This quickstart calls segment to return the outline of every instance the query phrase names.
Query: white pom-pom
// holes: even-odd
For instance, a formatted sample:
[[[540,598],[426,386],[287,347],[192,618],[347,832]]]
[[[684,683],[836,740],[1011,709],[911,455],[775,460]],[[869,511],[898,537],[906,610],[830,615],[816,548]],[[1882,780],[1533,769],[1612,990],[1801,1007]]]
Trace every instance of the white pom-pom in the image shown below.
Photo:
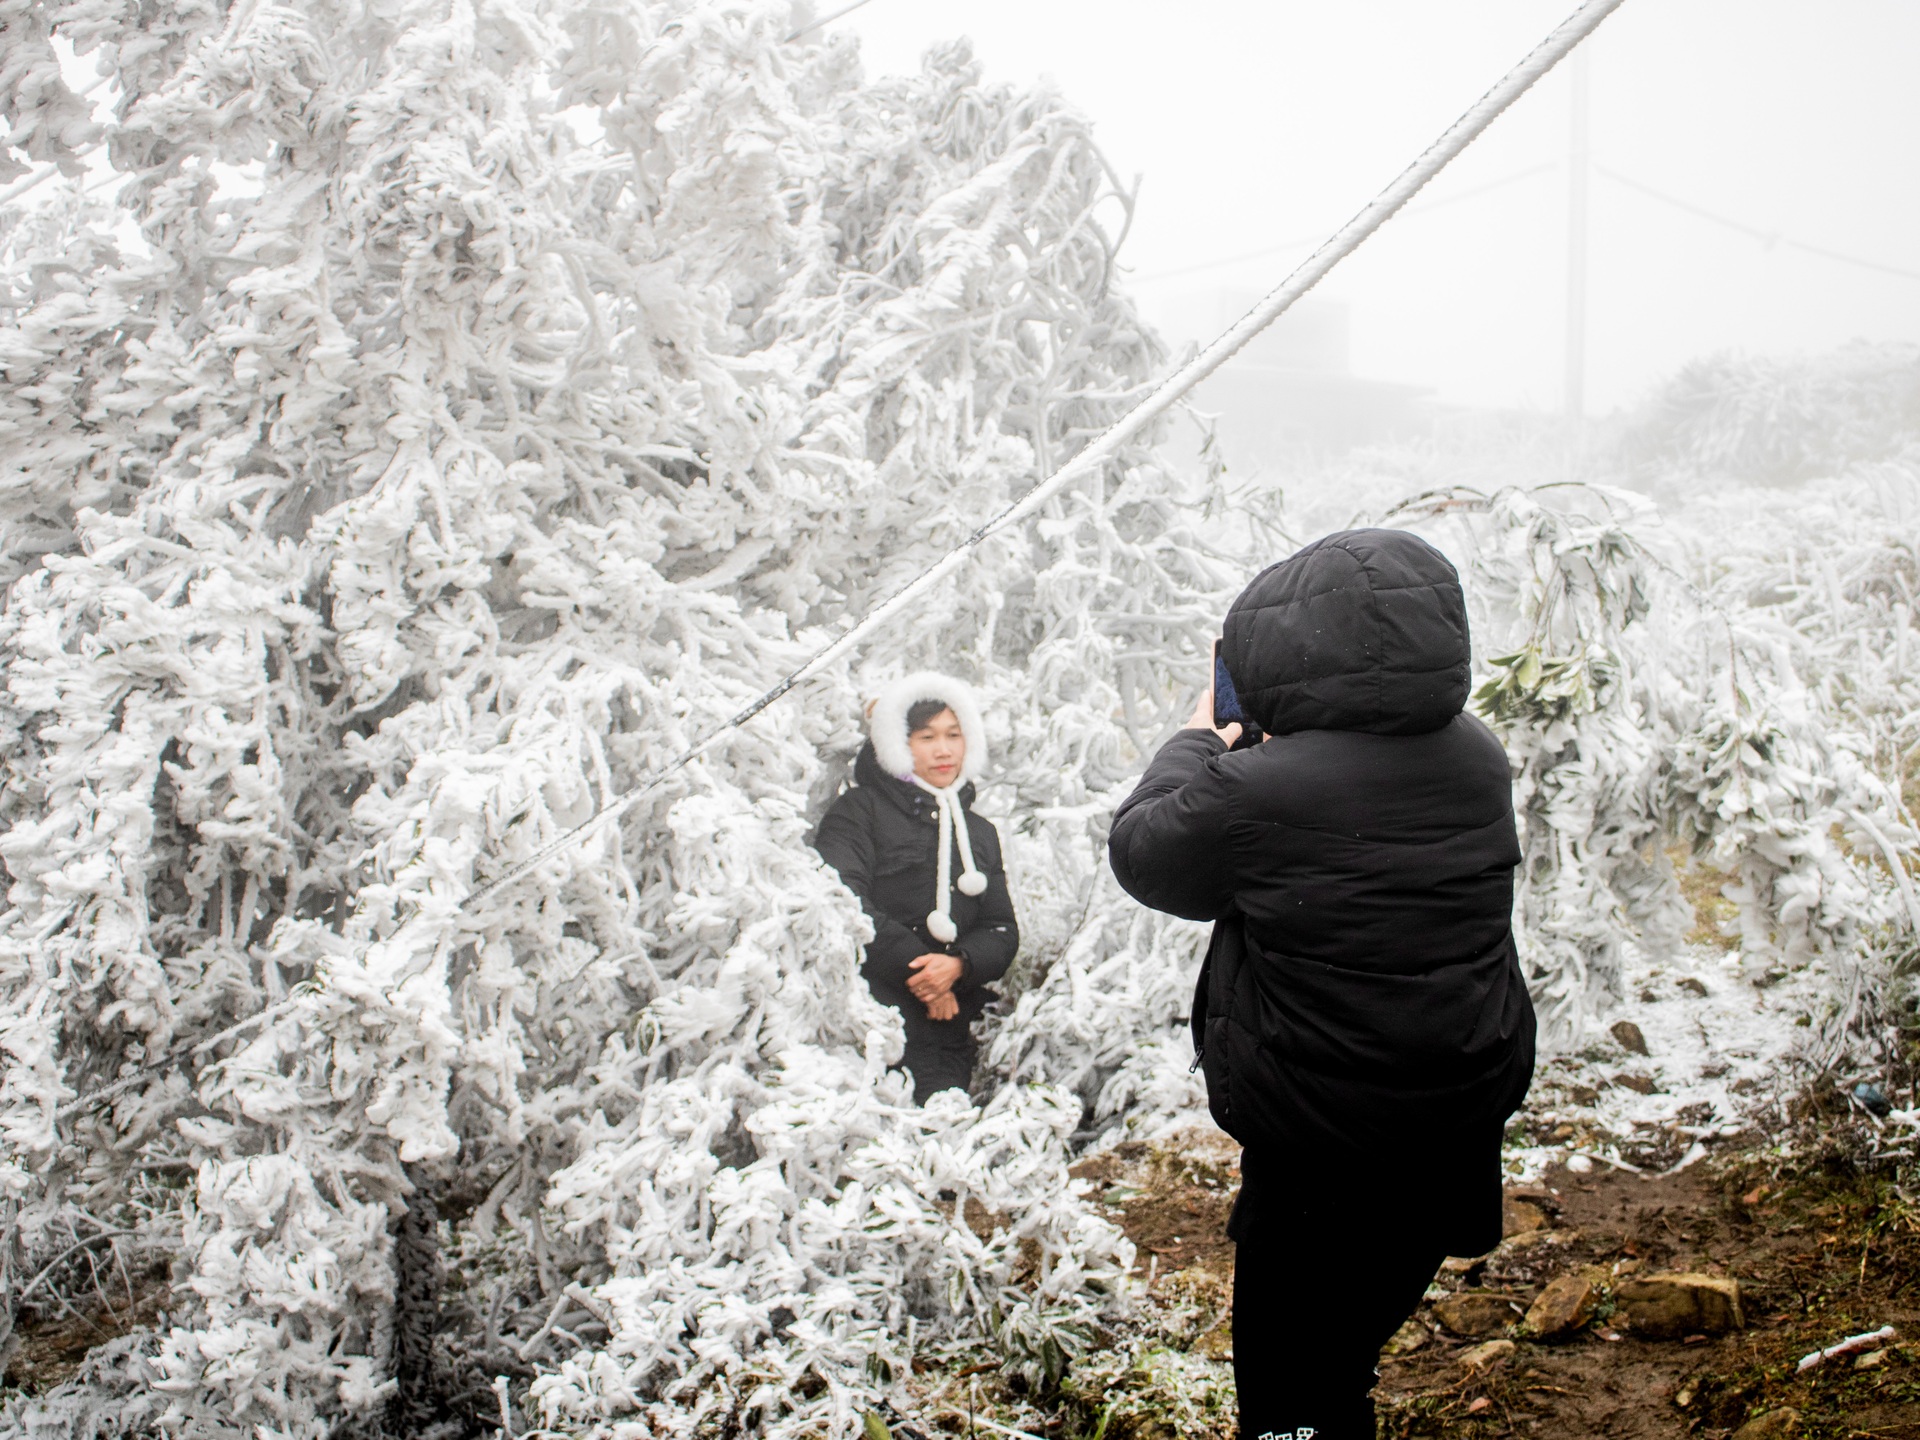
[[[942,943],[950,943],[957,938],[957,928],[949,916],[939,911],[933,911],[927,916],[927,929],[934,939]]]
[[[962,874],[956,885],[962,894],[969,896],[979,896],[987,887],[987,878],[982,872],[969,871]]]

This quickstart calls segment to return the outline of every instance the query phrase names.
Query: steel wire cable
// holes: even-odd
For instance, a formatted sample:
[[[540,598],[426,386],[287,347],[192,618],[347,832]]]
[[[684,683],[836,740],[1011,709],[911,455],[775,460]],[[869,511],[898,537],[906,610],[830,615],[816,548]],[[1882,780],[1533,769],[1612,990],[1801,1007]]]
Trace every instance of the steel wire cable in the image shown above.
[[[1150,284],[1232,266],[1297,250],[1320,239],[1321,231],[1265,246],[1259,249],[1179,267],[1130,277],[1135,285]],[[1468,189],[1426,201],[1405,211],[1407,216],[1428,214],[1446,207],[1485,195],[1558,168],[1557,163],[1549,161],[1536,164]]]

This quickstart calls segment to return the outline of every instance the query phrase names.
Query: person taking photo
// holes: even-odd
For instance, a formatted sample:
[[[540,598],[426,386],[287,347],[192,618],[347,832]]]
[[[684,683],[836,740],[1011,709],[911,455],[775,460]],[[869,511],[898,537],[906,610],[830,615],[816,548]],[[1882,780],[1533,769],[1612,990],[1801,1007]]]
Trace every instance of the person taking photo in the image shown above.
[[[1508,758],[1490,730],[1466,711],[1470,647],[1463,593],[1453,566],[1431,545],[1405,532],[1364,528],[1329,535],[1258,574],[1228,610],[1218,655],[1247,724],[1216,725],[1211,685],[1189,723],[1162,746],[1113,820],[1108,857],[1120,885],[1146,906],[1215,925],[1193,1004],[1192,1028],[1214,1118],[1242,1144],[1242,1185],[1227,1226],[1236,1248],[1232,1328],[1241,1435],[1373,1440],[1375,1363],[1381,1346],[1413,1310],[1444,1256],[1484,1254],[1501,1239],[1500,1136],[1533,1076],[1535,1020],[1512,937],[1513,870],[1519,861]]]

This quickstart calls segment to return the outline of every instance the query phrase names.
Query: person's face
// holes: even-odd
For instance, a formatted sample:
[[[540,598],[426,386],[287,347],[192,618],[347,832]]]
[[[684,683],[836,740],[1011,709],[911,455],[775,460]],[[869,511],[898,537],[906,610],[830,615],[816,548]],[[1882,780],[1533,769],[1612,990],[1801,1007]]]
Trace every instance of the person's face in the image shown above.
[[[909,745],[916,775],[936,788],[946,788],[958,777],[966,750],[966,741],[958,719],[951,710],[943,710],[909,735]]]

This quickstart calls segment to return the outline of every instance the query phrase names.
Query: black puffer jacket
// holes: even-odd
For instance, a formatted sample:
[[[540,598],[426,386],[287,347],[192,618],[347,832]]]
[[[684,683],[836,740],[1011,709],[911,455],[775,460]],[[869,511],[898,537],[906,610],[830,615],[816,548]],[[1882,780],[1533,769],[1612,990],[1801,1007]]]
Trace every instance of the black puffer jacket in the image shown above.
[[[876,935],[867,947],[863,971],[878,1000],[902,1008],[921,1005],[907,988],[911,961],[924,953],[950,953],[963,958],[963,974],[953,988],[963,1021],[975,1018],[994,995],[987,987],[1002,977],[1016,955],[1020,938],[1006,882],[999,836],[991,822],[971,812],[975,787],[968,781],[960,791],[973,858],[989,884],[978,897],[952,888],[950,913],[958,933],[952,944],[936,943],[926,929],[926,916],[934,908],[937,877],[937,811],[933,798],[919,787],[886,774],[867,743],[854,766],[855,786],[837,798],[821,822],[812,843],[860,901],[875,925]],[[956,853],[952,875],[961,873]]]
[[[1278,1162],[1298,1180],[1330,1166],[1357,1182],[1384,1163],[1410,1179],[1454,1254],[1481,1253],[1499,1240],[1498,1139],[1531,1080],[1535,1023],[1511,935],[1512,872],[1519,859],[1507,757],[1488,728],[1466,713],[1469,648],[1464,602],[1454,569],[1431,545],[1399,531],[1361,530],[1332,535],[1259,574],[1230,609],[1222,652],[1244,707],[1271,738],[1231,754],[1211,730],[1182,730],[1163,747],[1115,818],[1108,849],[1117,879],[1145,905],[1217,924],[1192,1015],[1214,1117],[1270,1169]]]

